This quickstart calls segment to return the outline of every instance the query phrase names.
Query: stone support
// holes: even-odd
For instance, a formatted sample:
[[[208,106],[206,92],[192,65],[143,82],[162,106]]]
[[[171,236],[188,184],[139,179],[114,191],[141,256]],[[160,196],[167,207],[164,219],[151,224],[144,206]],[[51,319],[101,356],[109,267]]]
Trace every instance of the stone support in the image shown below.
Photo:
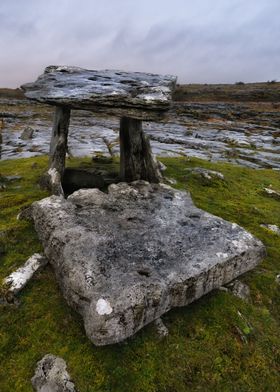
[[[127,117],[122,117],[120,121],[120,176],[122,180],[129,182],[142,179],[153,183],[157,183],[161,180],[161,175],[156,161],[152,154],[149,140],[142,130],[142,121],[140,120]]]

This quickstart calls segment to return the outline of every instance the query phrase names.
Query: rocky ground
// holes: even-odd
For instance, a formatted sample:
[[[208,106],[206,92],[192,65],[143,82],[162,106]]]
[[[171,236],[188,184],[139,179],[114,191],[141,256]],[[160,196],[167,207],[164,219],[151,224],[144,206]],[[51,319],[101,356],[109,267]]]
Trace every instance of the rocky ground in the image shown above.
[[[254,168],[269,168],[280,169],[280,83],[265,83],[253,85],[244,85],[229,87],[225,85],[213,86],[186,85],[177,89],[174,104],[167,121],[163,123],[143,122],[144,129],[150,136],[154,153],[161,156],[185,156],[202,158],[212,161],[223,161],[235,163]],[[6,94],[0,94],[0,128],[2,128],[2,138],[1,159],[30,157],[47,153],[49,148],[53,108],[27,101],[18,94],[13,97]],[[71,119],[69,142],[69,153],[75,156],[95,155],[99,153],[106,154],[118,154],[119,150],[118,136],[119,118],[96,116],[84,111],[73,111]],[[22,134],[24,130],[29,127],[33,129]]]

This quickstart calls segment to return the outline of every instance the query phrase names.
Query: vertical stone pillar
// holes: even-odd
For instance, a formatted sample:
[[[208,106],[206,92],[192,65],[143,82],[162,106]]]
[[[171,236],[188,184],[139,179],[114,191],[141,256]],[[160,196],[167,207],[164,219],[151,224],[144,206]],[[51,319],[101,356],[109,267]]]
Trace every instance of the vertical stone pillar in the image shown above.
[[[70,118],[70,108],[62,106],[57,106],[55,112],[52,133],[50,148],[49,159],[49,166],[48,175],[49,173],[50,186],[53,193],[59,195],[63,194],[63,192],[61,184],[61,180],[63,176],[65,167],[65,159],[67,148],[67,143],[68,133]]]
[[[141,120],[124,117],[120,119],[120,176],[122,180],[129,182],[142,179],[153,183],[157,183],[160,181],[161,177],[156,161],[152,154],[148,137],[143,132]]]

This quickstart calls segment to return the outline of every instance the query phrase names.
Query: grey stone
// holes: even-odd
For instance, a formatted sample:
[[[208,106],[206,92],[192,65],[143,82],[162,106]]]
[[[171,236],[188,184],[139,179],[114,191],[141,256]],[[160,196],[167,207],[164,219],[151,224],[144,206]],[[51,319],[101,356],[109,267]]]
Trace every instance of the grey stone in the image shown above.
[[[227,286],[232,293],[234,295],[237,297],[242,299],[247,302],[250,300],[250,290],[249,286],[237,279],[236,279]]]
[[[61,358],[55,356],[51,354],[48,354],[43,357],[43,359],[37,363],[35,374],[31,380],[33,388],[38,392],[74,392],[76,391],[74,383],[72,382],[69,374],[67,371],[67,367],[65,361]]]
[[[48,263],[47,259],[42,255],[36,253],[31,256],[25,263],[22,267],[19,268],[4,279],[4,284],[7,288],[7,292],[8,292],[10,296],[14,296],[25,287],[27,283],[31,280],[36,271],[37,271]]]
[[[276,282],[276,283],[280,284],[280,274],[279,274],[277,275],[276,276],[275,280]]]
[[[264,188],[264,193],[269,196],[277,200],[280,200],[280,192],[277,191],[271,188]]]
[[[227,292],[230,290],[226,287],[222,286],[218,288],[220,289],[219,290],[223,292]]]
[[[195,167],[197,168],[188,169],[186,170],[196,174],[207,180],[211,180],[216,179],[224,180],[224,175],[221,173],[220,172],[207,169],[199,167]]]
[[[155,320],[154,323],[155,326],[158,334],[160,338],[164,338],[164,337],[168,336],[169,333],[168,329],[163,322],[161,318],[159,318]]]
[[[12,176],[6,176],[4,177],[6,181],[7,180],[8,182],[12,181],[16,181],[22,179],[22,176],[14,175],[10,175]]]
[[[82,315],[87,336],[98,346],[119,342],[132,335],[145,325],[157,319],[172,308],[186,305],[205,294],[231,281],[241,274],[255,267],[265,255],[265,249],[262,243],[236,224],[232,224],[199,209],[194,206],[189,194],[162,184],[151,184],[140,180],[130,184],[124,183],[110,185],[107,194],[95,189],[80,190],[66,199],[52,196],[33,203],[33,216],[36,229],[45,249],[45,253],[53,267],[63,294],[69,304]]]
[[[277,225],[269,224],[261,224],[260,226],[270,231],[271,231],[276,234],[280,235],[280,229]]]
[[[157,160],[158,165],[159,169],[162,173],[167,170],[167,167],[159,160]]]
[[[176,185],[177,184],[177,180],[173,178],[165,177],[165,182],[168,184],[172,185]]]
[[[27,140],[32,139],[34,133],[34,129],[30,127],[26,127],[28,128],[25,128],[21,134],[20,138],[23,140]]]
[[[26,97],[40,102],[55,105],[66,106],[72,109],[84,109],[96,112],[102,112],[119,116],[124,116],[141,119],[150,119],[160,118],[170,105],[173,91],[176,83],[176,77],[169,75],[162,76],[155,74],[135,72],[128,72],[109,70],[98,71],[66,66],[49,66],[41,76],[33,83],[26,84],[22,86]]]

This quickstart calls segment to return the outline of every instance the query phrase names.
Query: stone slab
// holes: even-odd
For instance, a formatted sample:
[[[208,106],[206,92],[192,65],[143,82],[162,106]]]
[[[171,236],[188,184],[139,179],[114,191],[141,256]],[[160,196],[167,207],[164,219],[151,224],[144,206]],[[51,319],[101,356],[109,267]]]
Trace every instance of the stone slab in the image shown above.
[[[34,203],[32,208],[35,227],[43,244],[46,255],[53,266],[63,294],[69,304],[82,315],[87,336],[97,345],[105,345],[122,341],[172,308],[189,304],[203,295],[229,282],[241,274],[255,267],[265,255],[265,249],[262,243],[239,226],[212,215],[195,207],[188,193],[176,190],[163,184],[152,184],[142,181],[130,183],[111,184],[107,194],[96,189],[80,190],[74,193],[66,200],[61,197],[52,196]]]
[[[26,97],[36,101],[53,105],[61,105],[76,109],[84,109],[96,112],[102,112],[119,116],[125,116],[148,120],[159,119],[170,106],[172,95],[176,82],[176,77],[171,75],[161,75],[137,72],[127,72],[111,70],[106,70],[98,71],[66,66],[48,66],[40,77],[33,83],[29,83],[22,86]]]

